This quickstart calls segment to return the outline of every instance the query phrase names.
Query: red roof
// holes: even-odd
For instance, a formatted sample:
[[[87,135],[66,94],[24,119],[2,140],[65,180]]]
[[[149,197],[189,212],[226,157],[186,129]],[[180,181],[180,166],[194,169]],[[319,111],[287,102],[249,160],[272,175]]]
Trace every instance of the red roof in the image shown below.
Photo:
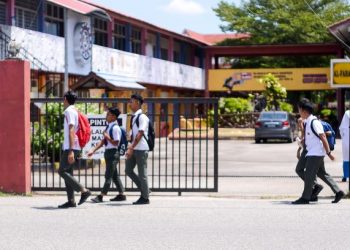
[[[220,42],[224,41],[226,39],[242,39],[251,37],[247,34],[202,34],[186,29],[185,29],[183,33],[185,35],[200,42],[204,43],[208,45],[213,45]]]
[[[58,5],[59,5],[63,7],[74,11],[81,14],[86,15],[91,14],[95,14],[105,18],[110,18],[108,14],[102,9],[98,8],[95,6],[76,0],[49,0],[47,1]]]

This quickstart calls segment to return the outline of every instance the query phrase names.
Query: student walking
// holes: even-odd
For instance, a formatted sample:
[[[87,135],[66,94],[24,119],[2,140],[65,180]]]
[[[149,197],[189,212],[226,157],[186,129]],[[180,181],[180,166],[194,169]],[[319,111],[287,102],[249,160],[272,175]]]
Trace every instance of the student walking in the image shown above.
[[[79,127],[78,120],[78,113],[74,105],[77,99],[77,95],[73,91],[68,91],[64,96],[64,136],[63,151],[61,156],[60,165],[58,172],[65,182],[68,201],[63,204],[58,206],[58,208],[65,208],[76,207],[76,204],[74,195],[74,191],[81,192],[81,197],[78,205],[83,204],[91,194],[91,192],[80,184],[73,176],[73,170],[75,165],[78,160],[78,156],[81,150],[76,132],[77,132]]]
[[[306,151],[305,139],[305,126],[306,122],[304,122],[303,118],[300,117],[298,120],[298,125],[299,129],[301,132],[301,139],[297,138],[298,142],[297,158],[298,160],[297,165],[295,170],[298,176],[304,181],[305,179],[306,158],[307,150]],[[318,201],[318,194],[322,191],[323,187],[323,186],[317,183],[316,178],[315,181],[310,201],[314,202]],[[318,176],[321,177],[320,175],[318,172]]]
[[[331,176],[326,172],[324,164],[324,156],[327,155],[331,160],[335,159],[331,151],[322,125],[320,121],[316,117],[312,115],[313,109],[312,103],[308,99],[304,98],[298,104],[299,113],[304,120],[305,120],[305,124],[304,128],[305,132],[304,143],[306,147],[305,163],[304,184],[304,190],[302,196],[291,204],[309,204],[312,196],[313,189],[316,179],[317,174],[326,184],[330,186],[332,190],[335,194],[335,198],[331,203],[336,203],[340,201],[344,196],[344,192],[340,190],[338,186]],[[313,133],[311,126],[313,126],[313,129],[317,135]]]
[[[136,185],[141,192],[141,196],[137,201],[133,203],[134,205],[149,204],[149,192],[147,172],[147,163],[149,148],[146,138],[148,134],[149,124],[149,119],[146,115],[142,113],[141,107],[143,103],[143,98],[137,94],[132,94],[130,100],[129,105],[133,113],[130,124],[131,130],[131,142],[126,153],[126,167],[125,171],[126,173]],[[137,164],[138,170],[138,175],[135,174],[134,169]]]
[[[95,148],[91,149],[87,155],[90,157],[99,149],[103,146],[105,146],[105,151],[104,156],[106,164],[105,178],[105,182],[101,193],[91,200],[96,203],[103,202],[103,198],[108,192],[113,181],[119,193],[116,197],[109,200],[112,201],[125,201],[126,197],[124,194],[124,188],[119,175],[118,171],[117,166],[120,160],[119,146],[121,139],[121,128],[119,127],[117,119],[120,114],[119,108],[109,108],[106,118],[108,124],[103,134],[104,138],[97,144]]]

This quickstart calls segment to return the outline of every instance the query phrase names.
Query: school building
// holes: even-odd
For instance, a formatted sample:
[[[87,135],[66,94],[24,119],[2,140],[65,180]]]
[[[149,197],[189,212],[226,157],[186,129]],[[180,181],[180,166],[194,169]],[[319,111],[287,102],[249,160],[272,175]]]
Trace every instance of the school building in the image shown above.
[[[213,46],[226,38],[243,39],[250,37],[246,34],[226,34],[206,35],[187,30],[180,34],[119,12],[108,7],[99,5],[90,0],[0,0],[0,59],[4,59],[9,44],[19,54],[15,56],[31,61],[31,97],[62,96],[65,89],[64,83],[66,78],[69,88],[75,90],[83,97],[129,97],[132,92],[139,91],[144,97],[182,97],[219,96],[225,93],[224,82],[229,78],[238,83],[234,86],[233,91],[260,91],[264,88],[257,80],[267,73],[272,73],[279,77],[283,85],[289,90],[301,91],[324,90],[331,89],[330,81],[332,77],[330,68],[284,69],[226,69],[224,59],[229,56],[238,58],[242,56],[317,55],[333,55],[337,58],[344,58],[344,46],[341,42],[332,44],[286,45],[232,46]],[[329,29],[333,35],[340,26],[344,29],[349,26],[348,21],[337,23]],[[341,90],[337,92],[340,99],[345,95]]]

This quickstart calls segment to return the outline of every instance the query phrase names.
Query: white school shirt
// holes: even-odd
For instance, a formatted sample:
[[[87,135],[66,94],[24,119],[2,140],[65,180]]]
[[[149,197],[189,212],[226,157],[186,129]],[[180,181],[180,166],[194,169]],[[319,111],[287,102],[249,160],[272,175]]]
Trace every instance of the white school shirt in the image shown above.
[[[343,161],[349,161],[349,156],[350,152],[349,147],[349,139],[350,141],[349,134],[349,129],[350,123],[349,125],[350,115],[350,110],[347,110],[344,115],[342,119],[342,121],[339,128],[341,137],[342,139],[342,145]]]
[[[115,121],[109,124],[108,125],[106,132],[110,135],[110,130],[114,123],[115,124],[116,124],[113,128],[112,135],[113,133],[113,140],[115,141],[119,141],[120,143],[121,134],[121,130],[119,126],[117,121]],[[115,146],[116,145],[114,145],[108,141],[107,144],[106,146],[105,144],[105,149],[109,149],[118,148],[119,144]]]
[[[69,136],[69,125],[73,125],[74,127],[74,139],[73,150],[81,150],[76,132],[78,131],[78,113],[74,106],[75,105],[69,105],[64,112],[64,137],[63,150],[68,150],[70,149]]]
[[[317,118],[316,116],[311,115],[306,119],[305,136],[306,148],[308,152],[307,152],[306,156],[325,156],[326,154],[321,140],[315,135],[311,129],[311,121],[314,120],[313,122],[313,126],[314,130],[318,135],[324,133],[323,127],[321,123]]]
[[[139,131],[144,131],[144,135],[136,146],[135,146],[134,150],[139,150],[148,151],[149,149],[149,147],[145,138],[146,137],[147,139],[148,131],[149,118],[144,114],[143,114],[141,109],[138,109],[133,115],[132,132],[132,136],[133,140],[132,143],[134,142],[135,138]],[[139,128],[136,124],[136,119],[139,115]]]

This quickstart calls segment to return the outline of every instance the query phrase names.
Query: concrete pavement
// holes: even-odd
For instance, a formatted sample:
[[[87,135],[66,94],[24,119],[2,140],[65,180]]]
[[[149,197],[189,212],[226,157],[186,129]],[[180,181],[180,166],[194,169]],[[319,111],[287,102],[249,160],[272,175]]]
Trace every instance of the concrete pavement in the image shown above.
[[[159,249],[305,249],[349,249],[350,241],[347,235],[347,222],[350,218],[350,200],[346,199],[337,204],[331,204],[333,193],[326,186],[318,203],[297,206],[289,204],[301,194],[303,186],[301,180],[295,176],[294,170],[296,161],[294,154],[296,144],[280,143],[256,144],[251,141],[235,141],[221,140],[219,144],[219,193],[185,193],[180,197],[175,193],[151,193],[151,205],[143,206],[134,206],[130,204],[137,199],[137,193],[128,193],[128,200],[120,203],[107,202],[100,204],[86,203],[76,208],[64,210],[57,209],[57,205],[65,202],[66,198],[63,192],[34,193],[32,197],[10,196],[0,198],[0,249],[40,249]],[[343,190],[347,190],[348,183],[340,183],[341,167],[341,152],[340,143],[337,142],[336,162],[327,161],[327,168],[336,178]],[[269,175],[273,177],[260,177]]]
[[[348,223],[350,216],[350,201],[346,200],[336,204],[331,204],[329,200],[321,200],[318,205],[300,206],[294,206],[284,199],[280,200],[235,199],[202,197],[180,197],[172,196],[152,197],[151,204],[147,206],[134,206],[130,204],[136,197],[129,197],[128,201],[120,203],[84,204],[78,208],[63,210],[56,209],[56,205],[64,201],[65,197],[61,196],[35,196],[31,197],[0,197],[0,249],[22,250],[59,249],[174,249],[305,249],[349,249],[350,241],[348,234]]]

